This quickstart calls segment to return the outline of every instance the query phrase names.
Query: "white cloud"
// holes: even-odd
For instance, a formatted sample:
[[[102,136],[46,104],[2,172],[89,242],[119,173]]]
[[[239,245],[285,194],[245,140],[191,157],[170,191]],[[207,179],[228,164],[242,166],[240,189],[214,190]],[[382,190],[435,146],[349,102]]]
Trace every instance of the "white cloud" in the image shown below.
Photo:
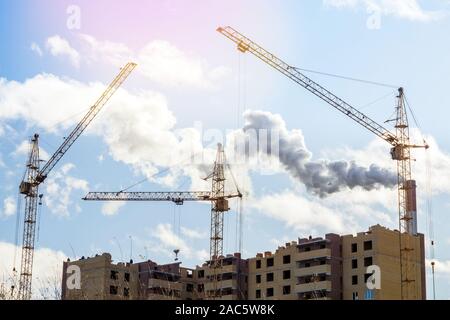
[[[194,258],[205,261],[209,255],[205,250],[194,250],[192,246],[175,234],[171,225],[169,224],[158,224],[151,232],[152,237],[156,238],[160,241],[158,244],[159,248],[158,252],[163,253],[167,256],[171,257],[175,256],[173,250],[177,249],[181,251],[179,251],[179,257]]]
[[[438,276],[449,277],[450,279],[450,260],[444,261],[446,260],[438,260],[436,259],[432,261],[436,262],[435,263],[435,271]],[[431,265],[431,260],[429,260],[427,259],[426,263],[427,267],[430,265]]]
[[[347,225],[345,217],[339,212],[334,211],[318,202],[316,198],[312,200],[300,196],[290,191],[286,190],[285,192],[261,197],[247,202],[250,206],[257,209],[262,213],[270,217],[283,222],[289,227],[301,232],[312,232],[312,230],[323,230],[335,232],[344,232],[347,228],[351,228],[351,225]]]
[[[151,91],[131,92],[120,88],[102,112],[87,130],[85,134],[94,133],[102,136],[109,148],[109,153],[113,159],[131,166],[137,174],[142,174],[155,181],[172,186],[176,184],[178,178],[182,173],[190,176],[194,179],[193,187],[197,187],[201,190],[209,190],[209,184],[202,180],[208,172],[214,160],[215,149],[207,150],[205,160],[209,166],[186,165],[190,163],[189,155],[198,153],[202,148],[199,132],[194,128],[186,128],[175,131],[176,119],[170,111],[165,96]],[[85,111],[85,106],[90,106],[106,87],[98,83],[85,84],[69,79],[62,79],[53,75],[43,74],[27,80],[23,83],[0,79],[0,119],[21,119],[26,121],[29,126],[38,126],[50,132],[56,132],[60,135],[79,120]],[[155,178],[153,176],[162,167],[173,167],[166,175]],[[18,152],[28,152],[28,142],[24,142],[18,147]],[[63,100],[65,108],[60,108]],[[69,119],[63,123],[60,119]]]
[[[50,284],[58,288],[61,286],[60,282],[63,262],[67,257],[63,252],[54,250],[47,248],[39,248],[34,251],[33,272],[33,292],[32,297],[35,299],[49,298],[51,299],[56,297],[42,297],[41,293]],[[0,242],[0,256],[2,257],[0,260],[0,281],[5,281],[8,288],[13,282],[10,280],[14,279],[12,270],[14,262],[14,253],[17,251],[16,268],[20,274],[20,257],[21,247],[16,248],[14,244],[4,242]]]
[[[188,257],[192,256],[192,251],[190,247],[178,236],[174,233],[171,224],[158,224],[154,230],[152,235],[158,239],[163,247],[167,249],[176,249],[180,250],[180,254],[186,255]]]
[[[13,155],[23,155],[28,156],[30,151],[30,141],[26,140],[24,140],[18,145],[13,153]],[[49,158],[49,154],[45,151],[47,150],[43,149],[40,145],[39,150],[39,155],[41,160],[48,160]]]
[[[8,216],[14,215],[16,212],[17,206],[16,208],[16,203],[15,199],[12,196],[6,197],[3,202],[3,215]]]
[[[223,66],[210,69],[205,61],[199,58],[193,57],[185,53],[169,42],[161,40],[154,40],[146,45],[137,55],[137,62],[139,63],[141,72],[148,78],[153,81],[170,86],[179,86],[186,85],[203,88],[210,88],[212,84],[212,80],[217,80],[229,74],[229,69]]]
[[[72,65],[78,68],[80,65],[80,54],[71,46],[67,40],[63,38],[58,35],[54,35],[56,36],[49,37],[46,42],[46,46],[47,48],[53,56],[64,56],[68,58]]]
[[[102,205],[102,207],[101,211],[103,215],[111,216],[112,215],[116,215],[119,211],[119,209],[123,207],[126,203],[122,201],[110,201],[112,202],[107,202]]]
[[[56,76],[48,74],[39,74],[22,82],[12,81],[8,81],[4,78],[0,78],[0,118],[5,119],[21,119],[26,121],[30,125],[36,125],[50,132],[56,132],[60,129],[67,129],[81,119],[81,112],[87,112],[87,108],[91,105],[104,90],[105,86],[99,83],[93,83],[86,85],[74,80],[66,79],[62,79]],[[63,119],[67,119],[67,121],[61,122]],[[63,102],[64,107],[60,107]]]
[[[114,66],[119,67],[123,65],[126,61],[132,60],[133,52],[125,44],[108,41],[102,41],[98,40],[92,36],[85,34],[79,34],[78,37],[81,42],[81,49],[86,60],[91,63],[106,62]]]
[[[40,47],[37,43],[33,42],[32,42],[30,46],[30,49],[38,55],[38,56],[42,57],[43,55],[42,49]]]
[[[199,88],[213,88],[215,83],[230,75],[231,71],[228,67],[222,66],[211,67],[205,60],[192,54],[187,53],[183,51],[170,42],[162,40],[153,40],[144,45],[144,47],[138,50],[132,50],[124,44],[115,42],[98,40],[92,36],[85,34],[80,34],[79,37],[83,54],[87,61],[93,63],[107,63],[117,67],[121,66],[127,61],[135,61],[139,66],[136,71],[152,81],[163,85],[176,87],[187,86]]]
[[[180,229],[181,229],[181,232],[185,237],[193,239],[202,239],[207,237],[207,233],[203,232],[185,227],[182,226]]]
[[[44,199],[45,203],[52,213],[61,216],[69,216],[72,211],[80,212],[81,210],[79,206],[73,204],[72,198],[72,194],[75,193],[81,198],[88,190],[88,182],[84,180],[73,177],[68,174],[75,166],[71,163],[67,163],[58,170],[52,172],[52,175],[47,178],[45,185],[45,195]]]
[[[355,9],[359,7],[363,7],[369,12],[379,12],[384,15],[387,15],[409,20],[414,21],[426,22],[436,20],[442,18],[445,14],[441,11],[425,11],[417,0],[323,0],[323,3],[327,6],[342,8],[351,8]]]

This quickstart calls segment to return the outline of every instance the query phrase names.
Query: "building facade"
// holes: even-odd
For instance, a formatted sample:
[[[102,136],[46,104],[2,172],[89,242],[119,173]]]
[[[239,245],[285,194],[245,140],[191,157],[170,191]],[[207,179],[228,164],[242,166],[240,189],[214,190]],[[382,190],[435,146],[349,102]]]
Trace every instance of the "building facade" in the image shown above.
[[[79,260],[71,262],[67,261],[63,263],[62,289],[61,294],[63,300],[119,300],[138,299],[138,270],[137,266],[131,263],[123,263],[113,264],[110,253],[106,253],[88,258],[83,257]],[[72,280],[71,275],[76,276],[68,267],[74,266],[79,267],[80,285],[77,289],[74,282],[71,286]]]
[[[412,258],[408,262],[408,286],[401,287],[399,232],[377,225],[369,228],[367,232],[350,235],[327,234],[324,238],[303,238],[285,244],[274,252],[257,253],[256,257],[244,259],[237,253],[221,257],[221,269],[213,269],[208,262],[193,269],[181,267],[181,262],[160,265],[150,260],[137,263],[122,263],[112,264],[111,255],[106,253],[90,258],[64,262],[62,294],[62,299],[142,299],[159,300],[168,299],[197,300],[210,299],[233,300],[308,300],[312,299],[329,300],[395,300],[403,298],[417,300],[426,299],[424,238],[422,234],[412,235],[402,234],[402,241],[406,244]],[[66,270],[73,265],[79,266],[81,274],[81,288],[68,290],[66,285],[69,275]],[[368,282],[372,283],[372,288],[368,287]]]
[[[379,225],[369,227],[369,231],[359,233],[355,236],[351,235],[342,236],[343,273],[343,299],[348,300],[366,299],[385,300],[397,300],[402,299],[400,268],[400,249],[399,232],[395,230],[390,230]],[[424,238],[423,234],[412,235],[402,234],[403,240],[411,252],[412,259],[408,262],[409,267],[408,276],[410,283],[402,289],[409,291],[403,293],[403,296],[412,300],[419,300],[426,299]],[[368,290],[366,283],[370,275],[367,268],[373,265],[379,266],[380,275],[380,289]]]
[[[221,258],[222,268],[216,270],[209,265],[211,264],[207,262],[201,266],[197,266],[195,270],[195,277],[197,284],[198,297],[201,299],[238,300],[245,300],[248,296],[248,262],[246,259],[242,259],[240,253],[236,253],[232,255],[231,254]]]
[[[340,236],[333,234],[327,234],[325,238],[318,238],[300,239],[277,249],[275,253],[268,252],[260,253],[254,258],[249,259],[249,299],[280,300],[337,299],[341,298],[341,277]]]

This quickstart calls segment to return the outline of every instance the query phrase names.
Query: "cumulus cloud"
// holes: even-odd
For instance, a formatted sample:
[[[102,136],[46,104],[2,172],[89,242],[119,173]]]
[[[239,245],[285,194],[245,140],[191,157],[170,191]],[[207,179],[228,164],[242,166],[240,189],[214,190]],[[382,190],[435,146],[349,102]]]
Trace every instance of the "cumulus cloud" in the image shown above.
[[[16,203],[15,199],[11,196],[7,197],[6,197],[3,202],[3,212],[2,210],[3,215],[8,216],[14,215],[16,212],[17,206],[16,208]]]
[[[155,180],[153,176],[162,167],[174,167],[171,173],[156,179],[167,185],[175,185],[178,175],[189,172],[189,176],[195,177],[197,187],[207,190],[209,185],[201,179],[209,172],[211,166],[185,167],[191,162],[190,155],[197,154],[203,150],[200,134],[195,128],[183,128],[175,131],[176,119],[170,110],[166,98],[161,94],[150,91],[140,91],[132,92],[120,88],[105,108],[106,110],[99,115],[85,133],[94,133],[101,136],[109,147],[109,153],[114,160],[119,161],[131,166],[137,174],[143,174],[149,178]],[[86,111],[86,106],[90,106],[104,90],[105,86],[99,83],[92,83],[86,84],[70,79],[63,79],[53,75],[43,74],[22,82],[0,80],[0,119],[20,119],[26,121],[29,126],[38,126],[50,132],[61,134],[77,123]],[[215,149],[205,151],[205,163],[212,164],[214,160]],[[17,152],[28,152],[28,142],[24,141],[17,149]],[[60,108],[63,100],[65,108]],[[62,123],[60,119],[68,119]]]
[[[152,230],[151,235],[159,241],[159,246],[163,249],[163,253],[164,253],[168,256],[174,256],[173,250],[176,249],[180,250],[179,256],[183,256],[187,258],[195,258],[200,260],[204,260],[209,257],[207,251],[201,250],[197,251],[193,250],[192,246],[190,245],[176,234],[174,232],[170,224],[158,224],[154,230]]]
[[[204,232],[199,231],[194,229],[190,229],[186,227],[181,226],[181,232],[185,237],[193,239],[202,239],[207,237],[207,234]]]
[[[391,188],[395,186],[397,182],[397,174],[372,163],[369,167],[360,166],[356,162],[343,160],[337,161],[322,160],[316,161],[312,161],[312,153],[307,149],[302,132],[298,129],[289,131],[280,115],[276,115],[268,112],[260,111],[246,111],[244,115],[245,122],[244,131],[248,136],[248,144],[257,145],[259,150],[273,156],[276,156],[290,174],[306,186],[307,190],[322,197],[337,192],[341,191],[346,188],[355,189],[353,188],[360,187],[366,190],[370,190],[375,189],[381,186]],[[275,142],[271,136],[276,134],[277,137]],[[277,151],[270,148],[276,146]],[[262,132],[266,132],[262,138],[261,136]]]
[[[300,232],[311,232],[308,230],[326,230],[336,232],[340,232],[344,231],[344,218],[340,212],[336,212],[316,201],[301,197],[294,193],[287,190],[281,193],[266,196],[250,202],[251,206],[259,210],[264,214],[270,217],[283,222],[288,226]]]
[[[384,15],[396,17],[413,21],[427,22],[439,19],[444,16],[444,12],[439,10],[433,11],[424,10],[418,0],[323,0],[324,5],[329,7],[344,8],[351,8],[355,9],[360,7],[364,8],[369,12],[378,12]]]
[[[26,140],[24,140],[18,145],[13,153],[15,155],[29,155],[30,149],[30,141]],[[46,150],[41,147],[39,149],[39,155],[41,160],[47,160],[49,159],[49,155]]]
[[[33,272],[33,290],[32,295],[33,299],[55,299],[58,297],[52,296],[42,295],[43,292],[48,292],[48,288],[49,284],[53,285],[57,288],[61,287],[60,281],[63,261],[68,258],[62,251],[58,251],[47,248],[39,248],[34,251]],[[14,275],[12,271],[14,262],[14,255],[16,250],[19,258],[15,260],[20,263],[20,257],[21,247],[16,247],[14,244],[5,242],[0,242],[0,256],[2,257],[0,260],[0,277],[1,281],[6,281],[5,285],[9,288],[11,284],[16,283],[16,288],[18,279],[14,282]],[[16,265],[16,269],[20,272],[20,265]]]
[[[61,129],[67,129],[76,123],[87,109],[97,98],[104,90],[105,86],[99,83],[84,84],[75,80],[67,79],[63,79],[57,76],[49,74],[39,74],[22,82],[10,81],[0,77],[0,118],[8,120],[20,119],[26,121],[29,126],[38,126],[50,132],[57,132]],[[74,117],[77,113],[80,117]]]
[[[83,53],[83,57],[90,63],[106,62],[114,66],[119,67],[129,60],[133,59],[133,51],[124,44],[108,41],[101,41],[90,35],[86,34],[79,34],[78,37],[81,42],[81,49]]]
[[[87,62],[92,63],[107,63],[117,67],[121,66],[127,61],[131,60],[138,63],[139,67],[136,71],[153,82],[172,87],[177,87],[186,86],[204,89],[208,89],[213,88],[218,81],[230,75],[231,71],[228,67],[222,66],[211,66],[203,59],[192,53],[187,53],[168,41],[156,39],[151,41],[146,44],[139,50],[132,50],[126,44],[96,39],[92,35],[80,34],[78,38],[80,42],[80,49]]]
[[[117,201],[110,201],[112,202],[107,202],[102,205],[101,211],[103,215],[111,216],[112,215],[116,215],[123,206],[125,206],[126,203],[125,202]]]
[[[72,163],[67,163],[57,170],[52,172],[52,175],[47,178],[44,188],[45,188],[45,195],[44,200],[46,205],[50,210],[54,214],[62,216],[69,216],[73,210],[80,213],[81,209],[78,205],[74,205],[72,199],[72,194],[75,192],[80,196],[88,192],[88,182],[85,180],[79,179],[69,175],[69,172],[75,167]]]
[[[141,72],[149,79],[162,84],[172,86],[179,86],[186,85],[203,88],[209,88],[212,84],[212,80],[217,80],[229,74],[228,68],[222,66],[210,69],[206,62],[199,58],[192,57],[182,51],[172,44],[167,41],[159,40],[154,40],[141,49],[137,57]]]
[[[77,50],[72,47],[67,40],[63,38],[58,35],[54,35],[56,36],[49,37],[46,42],[46,46],[47,48],[53,56],[59,56],[68,58],[72,65],[78,68],[80,65],[80,55]]]

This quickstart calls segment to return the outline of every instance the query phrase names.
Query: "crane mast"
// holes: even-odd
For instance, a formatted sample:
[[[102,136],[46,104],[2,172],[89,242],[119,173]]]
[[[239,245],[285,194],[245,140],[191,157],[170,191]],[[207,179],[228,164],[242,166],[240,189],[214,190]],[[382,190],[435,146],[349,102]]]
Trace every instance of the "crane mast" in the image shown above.
[[[236,193],[225,193],[225,174],[224,170],[225,162],[225,155],[222,144],[219,143],[212,173],[204,179],[211,179],[212,183],[211,187],[211,191],[185,191],[163,192],[90,192],[82,199],[90,201],[171,201],[178,205],[182,205],[186,201],[211,201],[210,240],[210,257],[209,264],[214,273],[212,278],[213,288],[212,293],[207,297],[214,299],[221,296],[220,288],[218,288],[218,278],[221,267],[222,269],[223,251],[223,243],[224,213],[230,210],[228,203],[228,199],[235,198],[242,198],[242,194],[238,189]]]
[[[412,250],[409,235],[417,235],[416,182],[412,179],[411,166],[411,148],[428,148],[428,144],[420,145],[414,145],[410,144],[409,128],[403,88],[399,88],[399,94],[397,98],[395,133],[390,131],[372,119],[303,74],[296,68],[283,61],[234,29],[228,26],[218,28],[217,31],[238,45],[237,49],[243,53],[249,52],[264,62],[289,78],[359,124],[387,142],[392,146],[391,153],[392,159],[397,161],[398,183],[399,238],[400,256],[400,273],[401,299],[407,299],[416,298],[409,293],[417,293],[418,286],[415,275],[416,271],[411,265]]]
[[[136,66],[137,65],[131,62],[126,64],[96,102],[42,168],[40,170],[39,147],[39,135],[35,134],[30,142],[31,148],[28,160],[27,160],[25,176],[19,187],[19,192],[25,196],[25,207],[21,265],[21,269],[19,283],[18,298],[22,300],[28,300],[31,298],[33,262],[35,242],[35,229],[38,205],[40,203],[38,198],[43,198],[39,193],[39,185],[44,182],[50,172],[87,127]]]

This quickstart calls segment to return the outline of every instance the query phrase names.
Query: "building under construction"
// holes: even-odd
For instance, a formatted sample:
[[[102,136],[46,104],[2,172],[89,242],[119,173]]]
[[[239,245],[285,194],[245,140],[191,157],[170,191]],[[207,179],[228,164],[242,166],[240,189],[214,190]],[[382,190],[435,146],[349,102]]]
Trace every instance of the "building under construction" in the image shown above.
[[[346,235],[328,234],[323,238],[302,238],[279,247],[275,252],[258,253],[255,257],[244,259],[238,254],[221,257],[221,266],[218,270],[207,261],[194,269],[183,268],[179,262],[163,265],[150,261],[113,264],[109,254],[64,263],[63,270],[62,299],[145,299],[156,300],[171,299],[194,300],[214,299],[231,300],[399,300],[403,295],[418,301],[426,298],[424,245],[424,238],[423,234],[411,235],[403,234],[413,251],[413,259],[408,264],[413,267],[409,274],[411,292],[402,292],[400,268],[399,232],[377,225],[355,235]],[[68,290],[66,286],[67,268],[73,264],[79,266],[81,271],[81,288]],[[372,266],[379,267],[380,288],[370,289],[367,284],[371,275],[367,269]]]
[[[322,238],[299,239],[280,248],[273,254],[269,251],[250,259],[242,259],[239,254],[225,256],[223,251],[224,227],[224,214],[231,210],[228,201],[234,198],[240,200],[243,196],[238,187],[226,160],[223,146],[219,143],[212,172],[205,179],[211,180],[211,189],[207,191],[131,192],[122,191],[90,192],[83,200],[104,201],[168,201],[180,205],[187,201],[205,201],[211,203],[210,238],[210,249],[209,260],[194,269],[183,268],[179,263],[160,265],[151,261],[113,264],[110,254],[64,263],[63,290],[63,299],[135,299],[248,299],[425,299],[424,236],[417,231],[416,183],[413,178],[411,164],[412,159],[411,150],[415,148],[428,149],[428,143],[414,144],[410,141],[408,118],[406,112],[407,101],[403,89],[399,87],[394,119],[386,121],[395,123],[394,130],[390,130],[370,118],[348,103],[303,74],[302,70],[283,61],[231,27],[220,27],[216,30],[235,43],[239,53],[249,53],[258,58],[354,121],[391,145],[391,156],[397,165],[398,217],[399,224],[398,231],[375,226],[355,237],[329,234]],[[24,177],[19,189],[25,200],[24,225],[20,277],[17,295],[20,299],[30,300],[36,224],[39,206],[43,200],[38,187],[45,181],[48,175],[137,65],[128,63],[44,166],[40,168],[38,133],[33,137]],[[82,272],[81,289],[65,289],[66,271],[72,265],[77,265]],[[372,289],[367,284],[373,274],[366,269],[372,266],[380,267],[380,288]],[[225,169],[230,171],[236,190],[230,193],[225,190]],[[242,234],[242,225],[239,220],[239,229]],[[241,208],[236,215],[240,220]],[[179,248],[173,251],[178,254]]]

